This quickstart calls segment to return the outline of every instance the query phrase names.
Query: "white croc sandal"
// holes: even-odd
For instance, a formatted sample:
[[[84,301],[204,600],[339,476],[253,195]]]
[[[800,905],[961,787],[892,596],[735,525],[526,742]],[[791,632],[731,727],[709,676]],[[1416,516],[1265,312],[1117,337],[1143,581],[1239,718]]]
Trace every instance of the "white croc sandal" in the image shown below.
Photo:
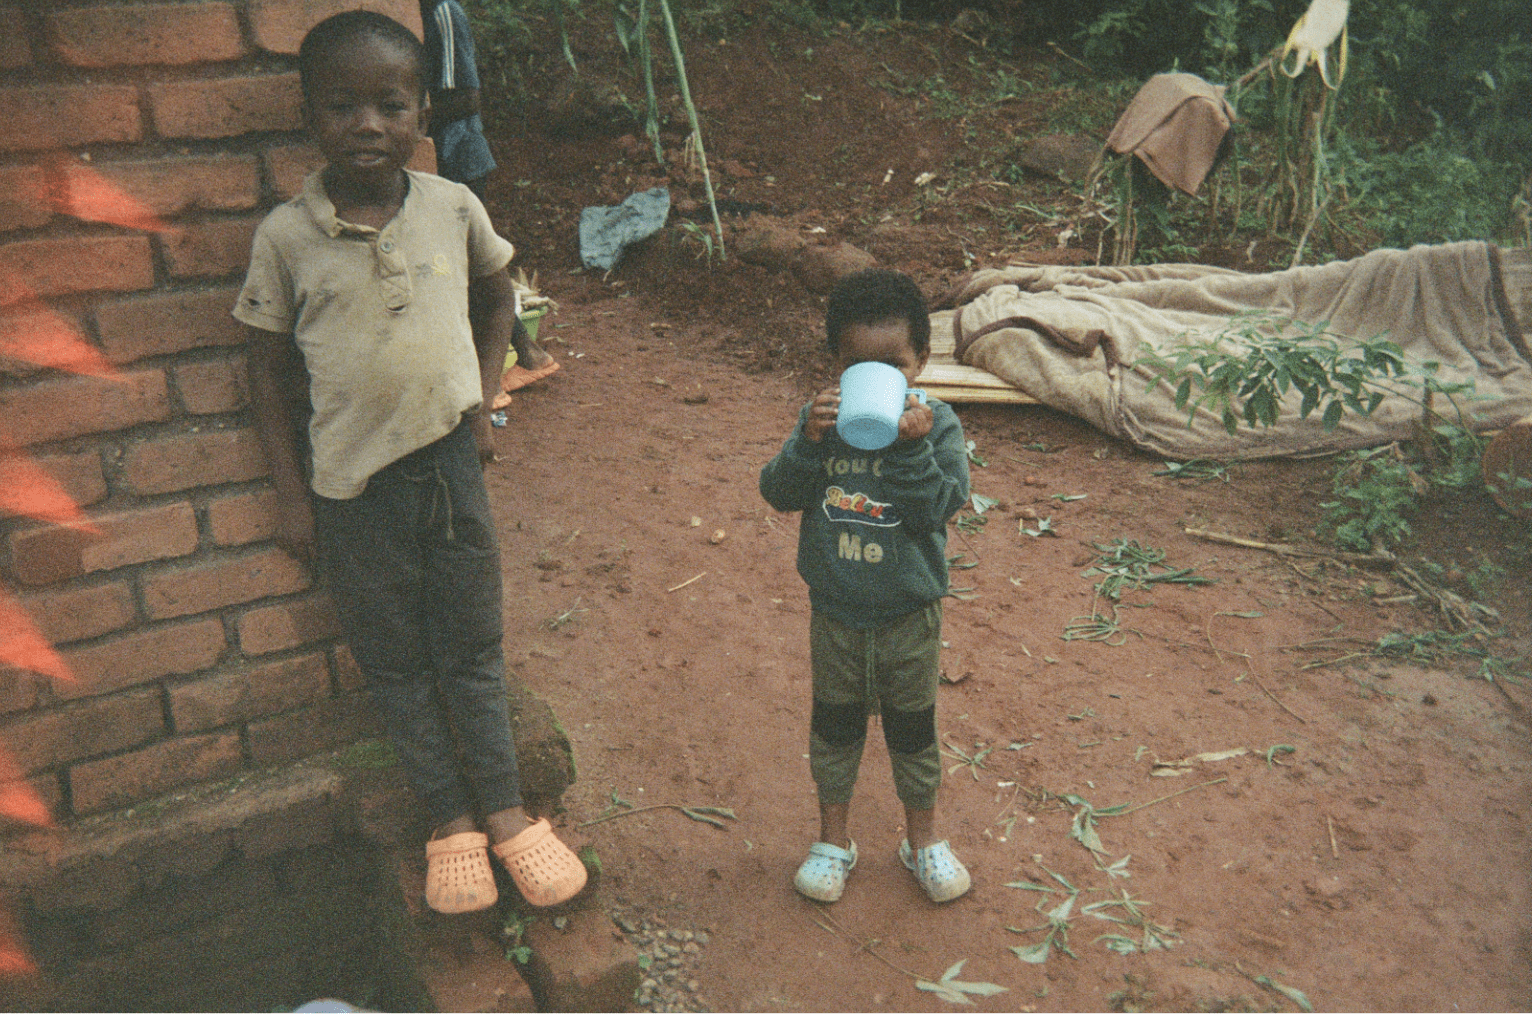
[[[953,900],[965,894],[971,888],[971,878],[968,871],[951,850],[949,842],[945,840],[915,852],[911,850],[909,843],[906,838],[899,848],[899,857],[902,863],[915,874],[918,881],[932,902],[941,903]]]
[[[849,872],[856,865],[857,853],[855,842],[851,839],[849,851],[831,843],[815,842],[809,850],[808,856],[795,875],[794,885],[798,892],[811,899],[822,902],[832,903],[841,899]]]

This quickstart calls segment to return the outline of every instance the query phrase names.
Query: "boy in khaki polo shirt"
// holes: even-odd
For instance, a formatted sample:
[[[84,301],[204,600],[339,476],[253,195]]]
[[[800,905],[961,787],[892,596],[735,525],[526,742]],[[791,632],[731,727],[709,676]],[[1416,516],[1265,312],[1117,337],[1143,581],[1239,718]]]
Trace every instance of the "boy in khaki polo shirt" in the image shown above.
[[[298,53],[306,123],[328,164],[306,180],[301,195],[272,211],[255,236],[250,270],[233,314],[250,327],[251,398],[279,499],[278,543],[303,559],[315,556],[337,608],[342,628],[404,766],[435,827],[427,846],[426,901],[440,912],[464,912],[488,907],[499,897],[488,853],[490,844],[529,903],[542,907],[569,899],[585,885],[585,868],[545,821],[524,816],[504,683],[499,556],[481,465],[494,456],[486,405],[496,391],[514,319],[514,293],[506,268],[514,253],[467,186],[404,169],[428,122],[420,42],[406,28],[379,14],[354,10],[325,20],[308,33]],[[306,492],[300,447],[312,450]]]

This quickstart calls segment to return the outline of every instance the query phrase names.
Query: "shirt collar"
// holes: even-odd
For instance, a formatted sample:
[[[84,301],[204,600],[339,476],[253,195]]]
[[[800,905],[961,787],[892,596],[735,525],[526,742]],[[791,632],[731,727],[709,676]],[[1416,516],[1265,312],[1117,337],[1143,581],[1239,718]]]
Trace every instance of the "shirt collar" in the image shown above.
[[[363,235],[375,235],[382,232],[371,227],[353,223],[338,218],[334,205],[324,189],[321,169],[309,174],[304,180],[301,192],[305,206],[316,225],[332,239],[347,233]],[[406,195],[398,215],[402,215],[415,189],[408,170],[406,172]]]

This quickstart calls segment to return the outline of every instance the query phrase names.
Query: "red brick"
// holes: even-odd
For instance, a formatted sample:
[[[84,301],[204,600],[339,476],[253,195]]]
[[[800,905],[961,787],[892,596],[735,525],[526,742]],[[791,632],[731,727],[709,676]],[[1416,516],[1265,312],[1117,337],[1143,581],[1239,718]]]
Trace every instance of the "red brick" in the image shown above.
[[[59,777],[51,773],[35,775],[25,780],[31,792],[41,801],[51,817],[59,817],[64,808],[64,799]],[[0,815],[0,838],[14,833],[19,834],[34,832],[35,828],[30,825]],[[22,782],[0,784],[0,799],[5,798],[21,786]],[[16,1002],[14,998],[6,1003],[16,1010]]]
[[[323,640],[331,640],[339,636],[339,626],[332,603],[327,594],[315,593],[307,597],[250,610],[240,616],[237,626],[240,648],[247,655],[256,656]]]
[[[238,733],[229,732],[169,740],[135,752],[74,766],[69,773],[75,813],[83,815],[121,807],[191,784],[224,778],[240,770],[243,764]]]
[[[102,180],[157,215],[178,215],[192,210],[225,211],[255,208],[260,198],[259,163],[255,156],[216,156],[111,162],[99,161],[89,165],[69,163],[65,171],[69,192],[73,193]]]
[[[309,145],[282,145],[267,149],[264,155],[268,177],[279,200],[286,200],[298,194],[306,176],[324,165],[325,159],[316,147]]]
[[[360,691],[366,688],[366,681],[348,645],[340,644],[333,649],[333,672],[335,676],[337,690],[344,692]]]
[[[0,714],[13,713],[34,708],[41,702],[39,695],[47,689],[48,679],[23,669],[0,667]]]
[[[9,375],[15,378],[29,378],[49,368],[71,373],[99,373],[101,355],[86,336],[78,317],[35,301],[22,301],[10,308],[0,308],[0,375]]]
[[[173,81],[151,85],[147,88],[157,132],[165,138],[218,138],[235,136],[257,131],[291,131],[301,127],[301,92],[297,72],[277,74]]]
[[[129,7],[97,6],[68,9],[49,14],[45,23],[51,47],[63,63],[85,67],[106,67],[149,64],[174,65],[239,59],[246,51],[233,5],[213,2],[181,4],[139,4]]]
[[[247,219],[213,220],[179,227],[160,236],[171,275],[177,278],[226,276],[237,272],[242,274],[248,266],[254,232],[260,221],[259,216]]]
[[[419,5],[415,0],[249,0],[249,15],[256,45],[272,53],[296,54],[303,37],[311,27],[329,16],[348,10],[360,8],[385,14],[409,28],[420,38],[422,34]]]
[[[242,356],[231,356],[187,364],[174,369],[175,384],[185,411],[190,414],[210,414],[230,412],[244,407],[248,400],[246,359]]]
[[[180,502],[144,510],[127,511],[90,517],[98,533],[54,524],[15,531],[8,538],[12,568],[19,581],[33,585],[51,584],[93,572],[186,555],[196,550],[198,537],[195,514],[189,502]]]
[[[170,689],[171,716],[177,731],[190,732],[220,727],[284,711],[328,698],[329,674],[324,653],[315,652],[288,660],[265,663],[188,682]]]
[[[32,385],[0,388],[0,441],[25,446],[125,428],[144,423],[166,421],[171,414],[165,373],[159,369],[126,373],[113,379],[78,377],[46,381]]]
[[[201,486],[250,480],[268,474],[264,451],[256,432],[252,428],[230,431],[211,431],[147,441],[130,446],[124,460],[122,479],[127,490],[138,495],[160,494]]]
[[[273,489],[268,487],[210,500],[208,504],[208,523],[215,544],[222,546],[238,545],[271,538],[276,532],[277,495]]]
[[[22,773],[30,773],[88,757],[121,751],[159,736],[164,730],[161,698],[158,690],[136,690],[126,693],[34,712],[0,724],[0,744],[5,745]]]
[[[74,683],[53,682],[55,693],[64,700],[98,695],[176,675],[187,675],[213,666],[228,645],[219,619],[213,618],[138,631],[65,652],[65,659],[74,674]]]
[[[31,457],[32,462],[55,479],[70,499],[77,505],[83,507],[94,504],[105,498],[108,491],[102,468],[101,453],[94,448],[78,453]]]
[[[21,598],[20,602],[46,639],[55,644],[63,644],[103,635],[123,628],[134,620],[136,613],[131,590],[127,582],[119,580],[69,589],[51,590]]]
[[[0,246],[0,278],[11,284],[22,284],[40,298],[99,290],[130,291],[151,288],[155,281],[149,238],[142,236],[99,235],[49,238],[20,241]]]
[[[96,143],[138,142],[144,137],[138,90],[133,85],[91,84],[10,87],[0,88],[0,108],[7,112],[0,120],[0,151],[45,151]]]
[[[32,60],[31,48],[28,39],[28,29],[25,17],[18,8],[10,4],[2,4],[0,8],[0,70],[16,69],[30,64]]]
[[[237,299],[238,287],[220,287],[212,289],[164,293],[120,299],[103,304],[96,311],[97,326],[105,356],[114,363],[121,364],[152,356],[176,353],[209,346],[241,345],[246,339],[245,327],[233,318],[231,312]]]
[[[343,747],[364,739],[375,738],[383,735],[383,726],[366,695],[351,694],[342,698],[320,702],[293,712],[253,722],[248,727],[248,743],[253,763],[257,766],[277,765]]]
[[[195,614],[266,597],[295,593],[308,587],[310,580],[307,570],[284,552],[273,549],[235,557],[149,573],[142,578],[142,596],[149,618],[162,619]]]
[[[253,860],[228,860],[211,873],[188,876],[177,882],[173,892],[163,888],[159,894],[138,896],[121,909],[98,913],[89,919],[89,933],[95,942],[109,948],[133,949],[156,937],[182,930],[216,923],[226,915],[234,914],[256,902],[272,900],[282,893],[275,883],[272,867]]]
[[[0,166],[0,231],[40,227],[52,219],[53,211],[48,203],[44,173],[41,167],[33,165]],[[3,40],[3,28],[0,28],[0,40]]]
[[[438,173],[435,149],[433,139],[426,137],[421,139],[407,164],[407,168],[422,172],[434,174]]]

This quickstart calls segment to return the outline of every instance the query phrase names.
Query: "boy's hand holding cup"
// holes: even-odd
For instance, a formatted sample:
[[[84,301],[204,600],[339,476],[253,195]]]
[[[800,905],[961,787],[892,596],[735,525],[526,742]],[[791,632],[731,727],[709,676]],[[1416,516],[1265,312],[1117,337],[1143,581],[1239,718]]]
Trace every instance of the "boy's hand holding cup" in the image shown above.
[[[835,385],[824,390],[816,396],[810,408],[809,414],[804,426],[805,434],[809,441],[817,443],[823,438],[824,434],[836,425],[840,401],[840,385]]]
[[[833,391],[838,393],[834,423],[842,439],[855,448],[871,451],[885,448],[898,440],[919,439],[930,432],[935,420],[923,390],[908,388],[908,377],[898,368],[876,361],[863,361],[851,365],[841,374],[840,385]],[[812,421],[820,404],[817,399],[810,416]]]
[[[904,441],[920,439],[929,434],[934,424],[934,414],[930,407],[913,392],[906,397],[905,409],[899,418],[897,440]]]

